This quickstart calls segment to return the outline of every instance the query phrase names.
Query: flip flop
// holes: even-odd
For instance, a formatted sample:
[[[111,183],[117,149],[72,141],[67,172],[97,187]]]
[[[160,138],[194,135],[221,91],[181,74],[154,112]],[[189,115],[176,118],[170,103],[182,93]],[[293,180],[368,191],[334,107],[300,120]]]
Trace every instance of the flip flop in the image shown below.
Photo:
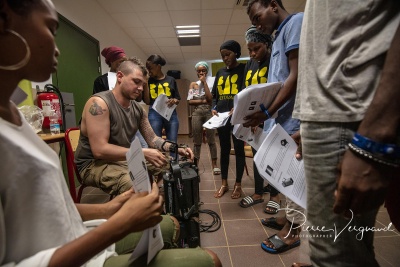
[[[258,199],[256,200],[251,197],[253,196],[247,196],[243,198],[239,203],[240,206],[244,208],[247,208],[256,204],[264,202],[264,199],[260,198],[262,199]]]
[[[275,202],[277,201],[269,200],[264,210],[264,213],[270,214],[274,215],[278,213],[278,211],[280,208],[280,203]],[[268,208],[273,211],[270,211],[266,208]]]
[[[264,244],[264,242],[261,243],[261,248],[265,251],[272,254],[278,254],[287,251],[300,245],[300,240],[295,241],[293,244],[289,245],[288,245],[282,241],[276,234],[267,239],[273,244],[275,248],[271,248]]]
[[[219,175],[221,172],[220,168],[217,168],[217,167],[213,169],[213,174],[215,175]]]
[[[261,219],[261,223],[265,226],[276,230],[282,230],[284,226],[285,225],[281,225],[277,223],[277,219],[274,217],[270,217],[272,218],[265,219]]]

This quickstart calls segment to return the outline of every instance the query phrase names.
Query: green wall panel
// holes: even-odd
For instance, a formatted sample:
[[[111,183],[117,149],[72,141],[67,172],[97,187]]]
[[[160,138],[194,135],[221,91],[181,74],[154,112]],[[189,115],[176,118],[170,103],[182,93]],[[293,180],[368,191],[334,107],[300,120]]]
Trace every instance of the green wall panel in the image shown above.
[[[59,19],[60,23],[56,38],[56,42],[60,52],[58,68],[57,72],[53,74],[52,80],[54,85],[55,85],[63,92],[73,93],[74,97],[76,121],[79,123],[85,103],[92,93],[93,85],[94,80],[100,75],[99,48],[99,42],[67,19],[59,14]]]

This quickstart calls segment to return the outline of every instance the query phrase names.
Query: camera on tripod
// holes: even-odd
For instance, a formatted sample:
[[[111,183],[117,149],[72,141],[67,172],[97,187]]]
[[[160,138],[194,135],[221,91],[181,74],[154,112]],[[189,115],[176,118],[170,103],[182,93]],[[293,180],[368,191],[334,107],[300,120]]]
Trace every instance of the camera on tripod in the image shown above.
[[[165,211],[178,219],[181,226],[181,232],[180,245],[183,247],[196,247],[200,245],[200,230],[198,221],[199,213],[199,205],[200,201],[199,194],[199,188],[200,178],[198,174],[198,169],[196,164],[184,157],[178,158],[178,148],[186,148],[186,145],[177,145],[175,142],[165,141],[171,143],[170,152],[175,153],[175,157],[170,162],[170,170],[163,174],[163,181],[165,200]]]

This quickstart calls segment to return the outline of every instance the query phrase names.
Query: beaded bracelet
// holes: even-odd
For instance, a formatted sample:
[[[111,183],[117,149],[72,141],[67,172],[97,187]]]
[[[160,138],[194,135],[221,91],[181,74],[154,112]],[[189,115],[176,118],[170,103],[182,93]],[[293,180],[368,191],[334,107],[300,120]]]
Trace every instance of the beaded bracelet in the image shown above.
[[[396,167],[400,167],[400,160],[398,159],[395,160],[385,159],[378,157],[369,152],[362,149],[351,143],[348,144],[349,149],[357,155],[366,158],[375,162],[381,164],[388,166],[398,168]]]
[[[270,120],[271,116],[268,111],[265,107],[264,104],[260,104],[259,107],[260,105],[261,112],[262,110],[267,117],[268,120],[269,118]]]

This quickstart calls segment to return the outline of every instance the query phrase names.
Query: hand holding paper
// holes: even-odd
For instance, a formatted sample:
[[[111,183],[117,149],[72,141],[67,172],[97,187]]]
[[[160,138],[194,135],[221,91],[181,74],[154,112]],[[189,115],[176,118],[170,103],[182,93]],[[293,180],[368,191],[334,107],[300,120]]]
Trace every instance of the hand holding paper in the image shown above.
[[[261,111],[260,104],[262,104],[266,107],[270,106],[282,86],[282,82],[274,82],[276,83],[258,84],[250,85],[237,94],[234,98],[234,111],[232,115],[232,119],[231,123],[234,125],[237,124],[241,124],[245,123],[244,117],[245,117],[256,112]]]
[[[126,155],[128,164],[129,174],[133,182],[134,191],[138,193],[143,192],[151,192],[151,188],[152,188],[148,174],[146,163],[142,150],[140,142],[138,138],[134,138],[132,142],[129,150]],[[148,263],[152,260],[155,255],[162,249],[164,245],[161,233],[160,225],[158,223],[156,226],[149,228],[144,231],[142,236],[137,246],[133,252],[130,258],[130,262],[132,262],[139,257],[147,252],[148,253],[147,262]]]
[[[168,97],[164,94],[160,94],[156,99],[153,105],[152,106],[153,109],[163,117],[169,121],[173,112],[177,106],[176,104],[172,104],[170,107],[167,103],[169,101]]]

